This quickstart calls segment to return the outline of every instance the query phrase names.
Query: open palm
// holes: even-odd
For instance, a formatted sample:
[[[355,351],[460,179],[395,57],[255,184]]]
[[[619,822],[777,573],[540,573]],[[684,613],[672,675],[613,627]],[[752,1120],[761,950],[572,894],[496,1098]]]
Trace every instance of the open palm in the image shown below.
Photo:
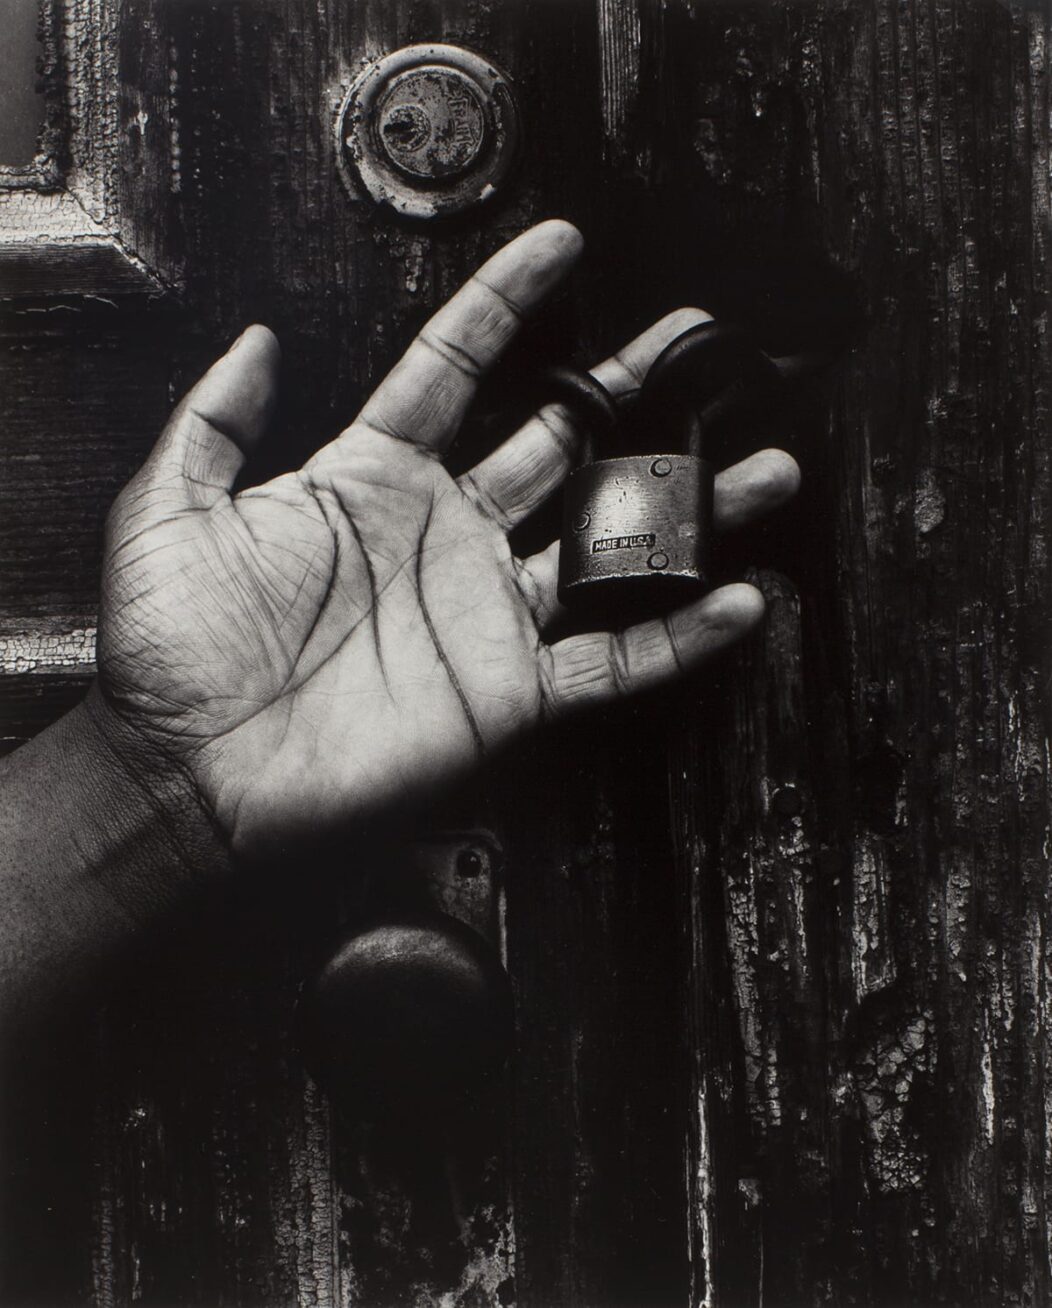
[[[525,561],[512,555],[506,533],[554,489],[571,463],[574,435],[568,411],[551,405],[457,482],[439,461],[458,429],[480,377],[506,346],[521,320],[565,274],[580,250],[580,237],[570,225],[551,221],[533,229],[495,255],[429,323],[353,424],[298,471],[230,497],[232,482],[265,425],[275,392],[278,349],[266,328],[251,328],[182,401],[147,464],[125,490],[111,516],[100,644],[100,684],[107,702],[138,735],[188,772],[234,848],[253,849],[297,829],[319,830],[410,798],[478,762],[517,733],[570,708],[650,686],[684,671],[752,626],[763,602],[751,586],[728,586],[669,617],[616,633],[591,633],[548,644],[543,637],[556,611],[557,544]],[[768,450],[723,473],[717,484],[716,525],[736,526],[782,500],[795,489],[798,473],[789,455]],[[663,320],[595,371],[612,391],[635,388],[662,346],[707,314],[685,309]]]

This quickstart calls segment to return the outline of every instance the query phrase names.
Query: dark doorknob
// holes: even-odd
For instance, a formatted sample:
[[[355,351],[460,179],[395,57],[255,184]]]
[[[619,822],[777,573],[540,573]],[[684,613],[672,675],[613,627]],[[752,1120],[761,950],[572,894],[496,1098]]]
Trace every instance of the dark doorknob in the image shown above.
[[[299,1037],[308,1067],[339,1109],[367,1119],[403,1115],[427,1106],[467,1104],[500,1071],[511,1045],[513,1018],[510,982],[494,950],[474,930],[445,915],[430,913],[425,917],[388,921],[363,929],[348,938],[301,996]]]

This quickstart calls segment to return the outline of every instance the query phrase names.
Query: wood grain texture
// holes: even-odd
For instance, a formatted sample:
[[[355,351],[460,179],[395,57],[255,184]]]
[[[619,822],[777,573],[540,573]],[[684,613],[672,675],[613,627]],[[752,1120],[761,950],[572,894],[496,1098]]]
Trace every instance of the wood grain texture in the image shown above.
[[[1049,485],[1047,303],[1048,155],[1047,15],[1031,9],[975,4],[771,8],[735,25],[726,9],[706,9],[698,39],[719,49],[710,82],[750,102],[759,123],[711,118],[702,138],[707,173],[742,206],[740,221],[758,242],[790,223],[850,275],[861,299],[864,329],[836,381],[818,476],[811,479],[809,549],[790,582],[768,578],[771,621],[734,681],[712,811],[682,820],[684,856],[693,859],[698,1029],[712,1041],[698,1062],[699,1120],[695,1128],[695,1297],[709,1302],[1038,1303],[1049,1297],[1047,1060],[1048,768],[1046,735]],[[686,811],[698,781],[712,774],[699,762],[679,800]]]
[[[295,866],[289,888],[233,895],[201,924],[179,925],[78,1039],[88,1044],[74,1090],[44,1055],[22,1073],[9,1204],[23,1238],[6,1250],[8,1298],[16,1303],[418,1305],[1040,1304],[1052,1298],[1049,1144],[1049,667],[1048,14],[987,0],[774,0],[770,3],[302,0],[125,0],[115,114],[122,232],[181,299],[181,314],[57,298],[4,314],[0,358],[7,423],[0,445],[0,738],[14,744],[64,710],[85,683],[106,505],[148,447],[173,397],[249,319],[268,321],[285,344],[283,406],[257,472],[291,466],[344,422],[425,316],[487,253],[533,218],[565,213],[586,232],[589,261],[483,395],[455,460],[496,440],[541,361],[597,358],[661,312],[692,301],[748,324],[775,353],[815,339],[842,347],[837,369],[786,410],[786,439],[806,470],[801,504],[720,551],[728,576],[754,566],[770,615],[759,638],[673,695],[577,724],[518,753],[483,794],[508,854],[507,953],[517,999],[517,1048],[504,1103],[480,1109],[473,1132],[436,1122],[393,1139],[342,1118],[307,1076],[295,1047],[295,994],[355,909],[366,862],[360,849],[335,852],[340,890]],[[458,40],[499,61],[521,89],[526,139],[517,181],[487,214],[434,228],[393,223],[344,191],[334,166],[332,116],[365,58],[431,38]],[[543,542],[554,521],[544,516],[518,543]]]

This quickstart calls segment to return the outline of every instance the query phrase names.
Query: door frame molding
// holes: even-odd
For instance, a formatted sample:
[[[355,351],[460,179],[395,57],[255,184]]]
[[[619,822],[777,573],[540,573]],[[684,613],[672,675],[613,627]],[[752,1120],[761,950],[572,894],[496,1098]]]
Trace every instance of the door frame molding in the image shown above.
[[[122,211],[122,134],[119,71],[121,0],[41,0],[42,59],[40,65],[47,98],[38,154],[30,166],[0,166],[0,300],[74,298],[102,300],[115,296],[167,297],[174,288],[136,252],[128,238]],[[125,130],[145,131],[144,114]]]

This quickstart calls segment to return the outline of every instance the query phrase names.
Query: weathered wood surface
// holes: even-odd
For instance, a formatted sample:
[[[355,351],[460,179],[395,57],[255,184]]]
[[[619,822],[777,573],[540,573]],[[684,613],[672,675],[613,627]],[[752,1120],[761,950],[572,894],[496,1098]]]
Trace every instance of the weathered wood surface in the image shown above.
[[[19,305],[3,315],[0,735],[14,742],[62,711],[85,677],[105,503],[148,446],[171,396],[250,317],[270,322],[286,344],[286,401],[267,466],[287,465],[343,421],[424,316],[486,252],[535,216],[567,214],[589,238],[589,262],[488,395],[466,447],[496,438],[504,395],[539,358],[594,357],[664,310],[689,301],[745,319],[778,351],[805,333],[849,346],[831,382],[786,416],[807,480],[800,506],[724,553],[729,572],[756,565],[771,608],[765,634],[677,696],[578,725],[516,757],[492,788],[508,858],[507,948],[520,1011],[504,1161],[485,1130],[475,1147],[495,1159],[457,1228],[441,1140],[413,1138],[414,1167],[335,1119],[301,1067],[289,1034],[296,989],[341,908],[323,888],[228,904],[205,938],[181,927],[95,1027],[66,1036],[83,1055],[74,1074],[42,1052],[9,1125],[8,1296],[12,1302],[311,1304],[1040,1304],[1052,1298],[1048,892],[1048,416],[1049,16],[1039,6],[982,0],[494,3],[409,4],[292,0],[217,4],[129,0],[120,48],[121,228],[183,308],[116,309],[86,300]],[[332,162],[332,113],[360,61],[415,39],[457,39],[500,61],[521,87],[528,145],[508,201],[445,230],[400,227],[346,198]]]

